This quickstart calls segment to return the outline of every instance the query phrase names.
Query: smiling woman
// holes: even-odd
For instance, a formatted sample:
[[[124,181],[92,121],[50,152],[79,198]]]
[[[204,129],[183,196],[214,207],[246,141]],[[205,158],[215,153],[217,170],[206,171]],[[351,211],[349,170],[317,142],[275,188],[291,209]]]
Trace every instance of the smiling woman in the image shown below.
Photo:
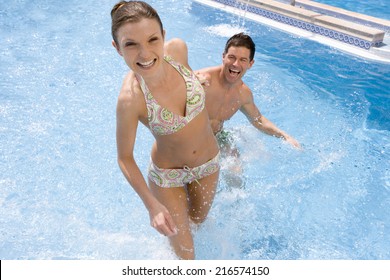
[[[165,32],[157,12],[145,2],[139,1],[126,2],[122,1],[115,5],[111,12],[113,45],[131,70],[125,78],[119,95],[117,107],[117,140],[118,162],[123,174],[142,200],[149,213],[152,226],[160,233],[169,237],[172,246],[178,257],[184,259],[191,259],[195,257],[193,240],[189,222],[199,223],[205,220],[214,198],[219,172],[219,164],[218,160],[219,150],[211,128],[205,108],[205,95],[201,85],[189,67],[186,43],[179,39],[174,39],[164,44]],[[156,140],[153,146],[151,156],[152,161],[149,168],[149,188],[134,158],[133,153],[138,123],[139,121],[150,129]]]

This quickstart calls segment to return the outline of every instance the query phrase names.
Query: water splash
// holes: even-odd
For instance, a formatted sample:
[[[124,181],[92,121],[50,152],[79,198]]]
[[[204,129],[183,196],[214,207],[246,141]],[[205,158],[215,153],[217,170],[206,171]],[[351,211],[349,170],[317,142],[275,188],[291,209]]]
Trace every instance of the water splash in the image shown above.
[[[234,10],[234,14],[237,16],[232,19],[230,24],[220,24],[206,27],[205,30],[209,33],[223,37],[230,37],[238,33],[243,32],[249,35],[249,31],[245,28],[246,19],[246,15],[249,1],[245,1],[245,3],[241,2],[242,1],[237,1],[235,6],[236,10]]]
[[[209,26],[204,28],[205,31],[211,34],[216,35],[222,37],[226,37],[228,38],[236,34],[241,32],[248,33],[248,29],[247,31],[244,27],[235,25],[227,24],[219,24],[217,25]]]

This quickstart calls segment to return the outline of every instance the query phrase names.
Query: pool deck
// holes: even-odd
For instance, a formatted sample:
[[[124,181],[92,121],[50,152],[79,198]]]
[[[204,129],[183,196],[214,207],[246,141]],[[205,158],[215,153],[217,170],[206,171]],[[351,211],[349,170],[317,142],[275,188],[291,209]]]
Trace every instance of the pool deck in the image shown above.
[[[230,12],[244,17],[285,31],[296,35],[317,41],[355,55],[379,62],[390,63],[390,21],[369,16],[309,0],[285,1],[279,0],[194,0],[197,2]]]

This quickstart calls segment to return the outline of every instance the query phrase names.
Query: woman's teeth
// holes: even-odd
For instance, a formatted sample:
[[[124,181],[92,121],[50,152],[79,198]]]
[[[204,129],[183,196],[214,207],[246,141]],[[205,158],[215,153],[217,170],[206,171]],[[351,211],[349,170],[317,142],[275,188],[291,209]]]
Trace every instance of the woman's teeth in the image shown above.
[[[153,64],[155,60],[150,60],[152,61],[142,62],[143,63],[139,62],[138,64],[143,67],[148,67],[152,65]]]

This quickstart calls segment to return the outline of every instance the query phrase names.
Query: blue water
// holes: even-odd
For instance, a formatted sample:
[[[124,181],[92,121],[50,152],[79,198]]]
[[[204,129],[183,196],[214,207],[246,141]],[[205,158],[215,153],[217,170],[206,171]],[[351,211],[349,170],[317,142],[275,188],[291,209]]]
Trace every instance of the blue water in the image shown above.
[[[390,120],[389,111],[390,65],[377,63],[348,55],[330,47],[296,37],[237,17],[187,0],[149,1],[160,13],[169,38],[180,37],[188,41],[190,64],[194,69],[220,63],[224,44],[231,32],[242,28],[251,34],[257,46],[256,62],[245,78],[255,94],[255,101],[264,115],[299,140],[305,148],[302,152],[293,149],[282,141],[257,132],[239,112],[226,125],[233,131],[242,154],[244,169],[245,189],[229,189],[223,176],[209,218],[194,236],[198,259],[390,259]],[[125,180],[116,163],[115,126],[116,99],[127,68],[111,45],[109,12],[116,1],[67,1],[59,3],[53,0],[30,1],[18,0],[0,4],[0,139],[1,143],[0,164],[0,259],[174,259],[166,239],[149,227],[149,217],[140,200]],[[135,150],[136,161],[146,174],[152,137],[144,127],[140,126]],[[334,1],[333,5],[349,3],[360,12],[368,11],[374,16],[385,18],[385,9],[372,9],[378,1],[360,1],[353,6],[350,1]],[[381,1],[387,8],[390,1]]]

